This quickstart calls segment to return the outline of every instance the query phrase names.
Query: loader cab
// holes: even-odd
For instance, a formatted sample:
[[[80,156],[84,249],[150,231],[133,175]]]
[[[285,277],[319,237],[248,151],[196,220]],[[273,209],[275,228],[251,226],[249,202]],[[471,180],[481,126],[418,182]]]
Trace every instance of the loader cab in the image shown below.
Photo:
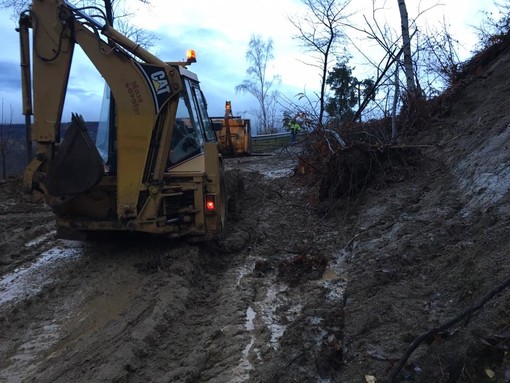
[[[205,142],[216,142],[216,136],[214,132],[212,123],[207,113],[207,104],[196,75],[183,67],[178,67],[182,82],[184,86],[179,95],[178,105],[173,125],[170,149],[166,168],[170,169],[203,153]],[[106,83],[105,86],[96,139],[96,146],[106,166],[107,173],[116,174],[116,131],[113,121],[115,121],[113,104],[109,87]]]
[[[179,68],[185,87],[184,95],[188,96],[188,101],[182,99],[186,105],[189,101],[188,109],[190,110],[194,121],[197,127],[201,132],[206,142],[215,142],[216,138],[214,133],[212,124],[207,113],[207,104],[203,93],[199,85],[199,82],[197,76],[183,67],[179,67]]]
[[[172,168],[180,163],[203,153],[205,142],[215,142],[215,136],[212,125],[207,113],[207,105],[196,75],[184,68],[179,68],[184,86],[183,90],[180,95],[172,136],[171,145],[167,166],[168,169]]]

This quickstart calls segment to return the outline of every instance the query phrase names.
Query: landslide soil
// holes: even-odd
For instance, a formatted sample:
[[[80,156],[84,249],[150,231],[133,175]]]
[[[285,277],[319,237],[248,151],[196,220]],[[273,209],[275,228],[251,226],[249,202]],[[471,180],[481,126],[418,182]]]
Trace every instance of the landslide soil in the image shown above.
[[[100,240],[77,242],[56,240],[52,215],[41,200],[21,193],[21,179],[9,178],[0,186],[0,382],[383,382],[415,338],[464,312],[509,276],[510,158],[509,53],[504,49],[463,79],[435,106],[425,127],[406,137],[406,151],[356,193],[318,201],[319,185],[307,184],[297,170],[302,146],[293,145],[268,155],[227,160],[226,165],[238,197],[238,211],[233,212],[225,239],[196,245],[141,236],[114,236]],[[394,381],[435,382],[510,382],[510,362],[508,358],[510,295],[504,288],[480,309],[456,324],[425,340],[410,356]]]

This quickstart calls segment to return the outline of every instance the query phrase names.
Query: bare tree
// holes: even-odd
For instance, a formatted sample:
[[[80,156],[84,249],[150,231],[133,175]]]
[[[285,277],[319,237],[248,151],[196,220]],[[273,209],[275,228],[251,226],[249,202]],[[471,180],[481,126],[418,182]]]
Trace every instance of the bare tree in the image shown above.
[[[77,0],[71,2],[74,6],[91,9],[96,8],[101,11],[99,12],[104,14],[105,21],[112,25],[115,18],[117,22],[115,28],[125,35],[143,46],[147,49],[153,46],[153,41],[156,39],[154,35],[141,28],[134,26],[126,21],[133,15],[133,11],[126,8],[125,0]],[[11,9],[12,13],[11,16],[13,20],[17,21],[20,15],[23,11],[27,10],[32,2],[31,0],[0,0],[0,9]],[[146,6],[151,6],[151,0],[137,0],[142,4]]]
[[[253,35],[250,39],[246,56],[249,66],[246,72],[248,76],[243,82],[235,87],[236,92],[241,93],[248,93],[255,97],[259,104],[259,113],[260,125],[259,132],[269,133],[275,130],[275,110],[276,102],[279,92],[273,89],[275,85],[279,82],[279,76],[275,75],[269,79],[267,77],[268,65],[274,59],[273,50],[273,40],[270,38],[265,42],[260,35]]]
[[[32,2],[28,0],[0,0],[0,9],[6,9],[10,8],[12,13],[11,14],[11,18],[12,16],[13,20],[17,20],[21,12],[29,8],[29,4]]]
[[[83,3],[85,8],[89,2],[91,6],[100,8],[101,2],[104,3],[104,7],[106,14],[107,23],[113,26],[115,19],[115,29],[116,29],[129,38],[147,49],[151,48],[156,40],[155,36],[142,28],[135,26],[128,21],[134,15],[133,11],[128,9],[125,7],[126,3],[122,0],[79,0],[79,3]],[[150,6],[150,0],[137,0],[141,3],[147,6]]]
[[[312,62],[305,63],[319,70],[320,76],[320,92],[318,96],[319,102],[318,125],[322,127],[325,112],[326,98],[326,82],[329,70],[334,60],[336,49],[340,43],[345,39],[345,35],[341,29],[349,15],[345,13],[348,6],[352,0],[301,0],[307,9],[307,13],[301,18],[289,19],[298,32],[295,38],[300,41],[302,45],[307,51],[312,53]]]
[[[475,48],[474,52],[480,52],[503,39],[507,35],[510,33],[510,0],[501,0],[499,1],[495,0],[493,5],[496,7],[495,11],[491,12],[486,11],[482,12],[483,18],[479,26],[475,27],[476,32],[479,40]]]
[[[396,117],[404,101],[412,102],[413,98],[437,93],[433,86],[439,83],[432,78],[439,78],[431,71],[442,66],[455,62],[454,41],[451,36],[441,37],[437,35],[431,38],[417,28],[417,22],[420,17],[440,4],[438,0],[420,10],[410,18],[407,9],[405,0],[398,0],[399,11],[401,19],[401,24],[398,30],[386,23],[380,24],[379,12],[385,10],[386,1],[372,0],[372,12],[371,19],[364,15],[365,27],[348,26],[354,30],[361,33],[363,44],[353,44],[358,51],[377,72],[376,86],[387,89],[380,94],[388,94],[386,106],[379,102],[380,111],[383,115],[392,117],[392,128],[391,137],[394,141],[400,133],[397,128]],[[367,42],[374,42],[383,50],[382,54],[376,57],[365,55]],[[440,60],[435,68],[431,61],[435,59]],[[428,89],[422,88],[422,82],[427,84]],[[445,55],[443,50],[451,50]],[[394,71],[388,70],[394,65]],[[426,49],[425,44],[431,48]],[[378,104],[377,99],[374,105]],[[442,70],[446,70],[443,66]]]
[[[426,74],[431,77],[426,81],[428,90],[425,94],[432,94],[439,93],[440,87],[443,88],[452,84],[457,78],[462,70],[462,65],[461,60],[457,51],[460,42],[449,32],[447,21],[443,18],[442,26],[438,29],[429,29],[419,45],[422,55],[423,67]]]
[[[373,89],[374,93],[379,88],[385,89],[382,93],[386,95],[382,100],[375,100],[374,104],[379,108],[379,112],[384,116],[391,117],[392,123],[390,139],[394,140],[398,134],[396,122],[396,118],[400,96],[400,81],[399,76],[401,64],[400,60],[404,48],[400,43],[400,36],[391,27],[386,24],[380,24],[377,13],[384,9],[377,6],[377,0],[372,0],[372,11],[371,20],[364,14],[365,27],[359,28],[353,25],[348,26],[364,35],[364,40],[373,41],[383,50],[383,57],[370,57],[365,54],[366,49],[360,49],[355,43],[354,46],[358,51],[376,71],[376,79]],[[361,105],[355,117],[359,115],[368,102],[366,99]],[[389,70],[394,66],[394,71]]]
[[[407,93],[413,97],[416,95],[416,86],[414,74],[412,57],[411,46],[411,39],[409,31],[409,22],[406,4],[404,0],[397,0],[401,19],[401,28],[403,48],[403,62],[405,75],[406,79],[407,89]]]
[[[17,19],[20,13],[28,8],[32,2],[32,0],[0,0],[0,9],[6,9],[8,8],[12,10],[12,14],[15,19]],[[71,2],[77,6],[93,6],[98,7],[104,5],[105,9],[109,7],[113,9],[119,6],[122,0],[79,0]],[[137,0],[146,5],[150,5],[150,0]]]

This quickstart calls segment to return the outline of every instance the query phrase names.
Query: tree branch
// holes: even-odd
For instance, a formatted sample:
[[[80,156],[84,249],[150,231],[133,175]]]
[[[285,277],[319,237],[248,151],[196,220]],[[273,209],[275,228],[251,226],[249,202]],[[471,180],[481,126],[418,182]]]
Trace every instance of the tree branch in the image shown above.
[[[430,330],[420,335],[410,344],[402,357],[394,368],[393,368],[386,381],[389,383],[394,383],[397,375],[405,365],[409,357],[422,342],[433,339],[435,335],[440,333],[451,327],[455,324],[467,318],[480,309],[490,300],[510,285],[510,276],[508,278],[469,308],[459,315],[437,327]]]

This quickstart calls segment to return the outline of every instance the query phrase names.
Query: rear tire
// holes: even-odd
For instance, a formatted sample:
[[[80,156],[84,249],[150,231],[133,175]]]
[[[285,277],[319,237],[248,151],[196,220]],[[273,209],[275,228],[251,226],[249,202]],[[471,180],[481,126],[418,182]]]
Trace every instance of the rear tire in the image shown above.
[[[229,217],[228,204],[229,202],[227,184],[224,170],[220,169],[219,176],[219,193],[220,197],[218,203],[219,201],[218,223],[220,227],[216,238],[221,240],[225,237],[227,229]]]
[[[240,197],[244,190],[244,185],[243,180],[241,175],[238,171],[232,170],[225,174],[226,187],[228,194],[228,219],[231,221],[238,221],[240,218]]]

